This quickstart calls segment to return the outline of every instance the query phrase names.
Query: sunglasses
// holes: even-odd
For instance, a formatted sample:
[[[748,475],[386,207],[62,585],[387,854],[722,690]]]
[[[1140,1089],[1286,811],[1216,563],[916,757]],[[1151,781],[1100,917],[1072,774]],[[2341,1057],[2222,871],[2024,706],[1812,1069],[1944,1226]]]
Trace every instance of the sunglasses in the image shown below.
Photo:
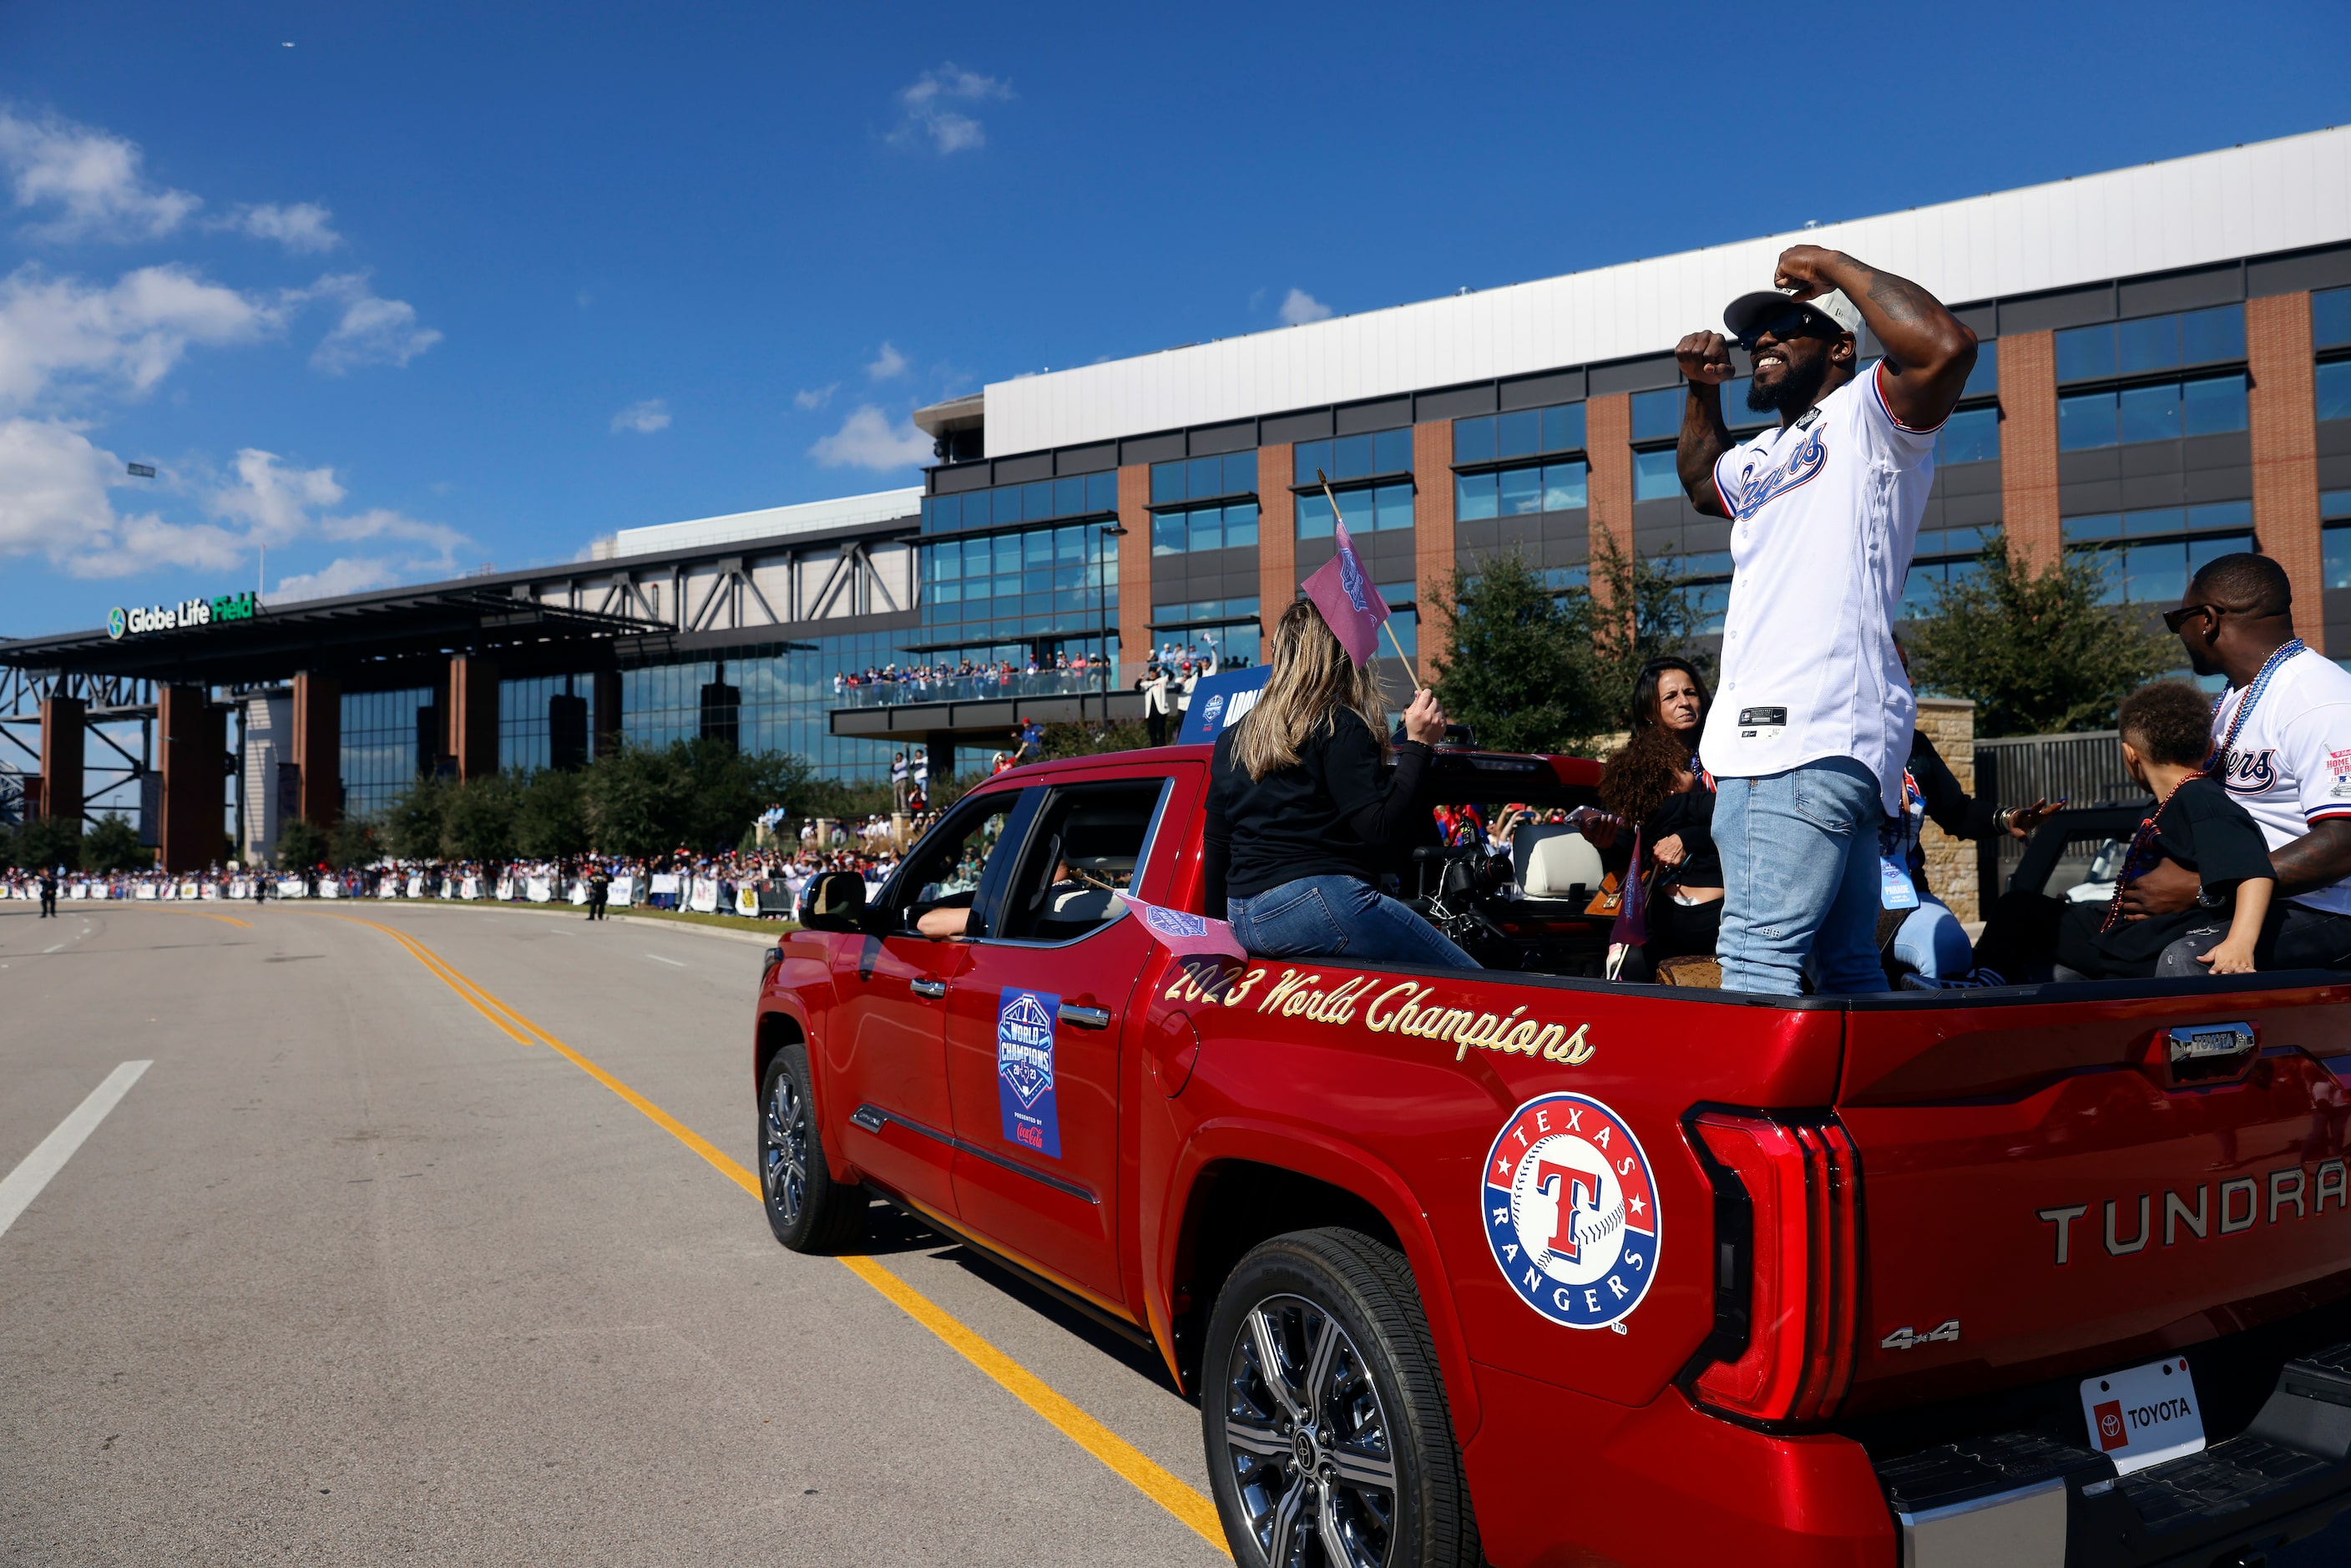
[[[2245,611],[2206,602],[2183,606],[2162,613],[2161,617],[2168,630],[2177,635],[2188,622],[2196,617],[2209,612],[2215,621],[2230,613],[2247,613]]]
[[[1734,339],[1733,342],[1743,350],[1752,352],[1760,340],[1766,334],[1782,340],[1797,336],[1829,336],[1835,329],[1817,313],[1801,308],[1792,308],[1781,311],[1751,327],[1749,331]]]

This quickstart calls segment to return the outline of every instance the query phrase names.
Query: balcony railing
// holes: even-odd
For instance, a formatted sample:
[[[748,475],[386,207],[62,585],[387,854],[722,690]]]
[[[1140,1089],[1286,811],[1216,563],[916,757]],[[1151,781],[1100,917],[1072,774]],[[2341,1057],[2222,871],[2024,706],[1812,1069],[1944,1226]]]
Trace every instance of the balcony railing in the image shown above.
[[[875,678],[871,684],[845,685],[833,695],[834,706],[844,708],[869,708],[914,704],[1085,695],[1107,689],[1114,693],[1125,690],[1134,673],[1114,664],[1105,671],[1102,665],[1092,665],[1084,672],[1059,670],[967,676]]]

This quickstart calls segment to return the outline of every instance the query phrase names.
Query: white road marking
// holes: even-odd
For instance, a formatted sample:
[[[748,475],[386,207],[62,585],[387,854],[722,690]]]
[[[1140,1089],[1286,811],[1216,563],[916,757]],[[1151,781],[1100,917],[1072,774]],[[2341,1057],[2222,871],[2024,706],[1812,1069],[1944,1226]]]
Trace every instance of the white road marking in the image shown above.
[[[688,967],[680,961],[665,957],[662,956],[645,952],[643,956],[653,960],[682,967]]]
[[[66,944],[59,943],[44,949],[44,955],[52,954],[60,950]]]
[[[0,1236],[4,1234],[153,1062],[144,1060],[123,1062],[113,1071],[55,1129],[0,1182]]]

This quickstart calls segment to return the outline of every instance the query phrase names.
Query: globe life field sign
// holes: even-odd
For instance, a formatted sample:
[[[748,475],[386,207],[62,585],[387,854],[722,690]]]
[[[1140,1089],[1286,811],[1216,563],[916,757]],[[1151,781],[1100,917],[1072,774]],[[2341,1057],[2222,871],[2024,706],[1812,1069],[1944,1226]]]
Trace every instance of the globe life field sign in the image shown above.
[[[208,626],[216,623],[253,619],[261,608],[257,593],[246,592],[207,599],[190,599],[172,606],[116,608],[110,611],[106,628],[111,639],[158,632]]]

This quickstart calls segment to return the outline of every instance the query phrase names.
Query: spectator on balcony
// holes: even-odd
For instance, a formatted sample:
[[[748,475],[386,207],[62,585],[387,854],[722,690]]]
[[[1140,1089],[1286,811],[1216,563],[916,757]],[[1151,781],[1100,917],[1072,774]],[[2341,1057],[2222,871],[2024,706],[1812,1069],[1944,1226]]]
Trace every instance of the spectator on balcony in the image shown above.
[[[910,769],[906,754],[902,750],[893,754],[890,769],[890,776],[894,808],[901,811],[905,810],[910,777]]]

